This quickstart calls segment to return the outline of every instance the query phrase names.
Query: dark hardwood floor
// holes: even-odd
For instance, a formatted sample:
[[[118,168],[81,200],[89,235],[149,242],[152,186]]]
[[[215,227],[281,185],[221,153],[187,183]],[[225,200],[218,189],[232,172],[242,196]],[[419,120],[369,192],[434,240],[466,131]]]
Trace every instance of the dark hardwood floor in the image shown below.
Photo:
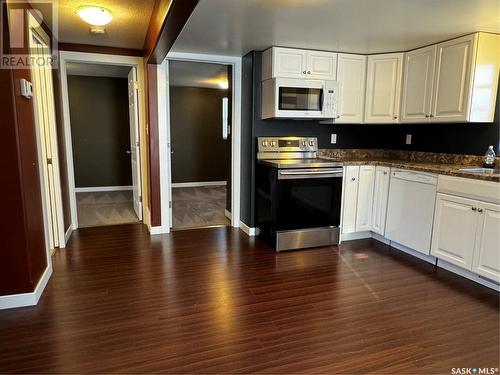
[[[341,246],[279,253],[231,228],[218,228],[183,231],[151,238],[142,224],[82,229],[74,233],[67,249],[58,251],[53,258],[54,273],[38,306],[0,311],[0,373],[24,372],[37,373],[262,373],[445,374],[458,367],[499,367],[499,306],[498,293],[442,270],[435,272],[433,266],[372,240],[353,241]]]

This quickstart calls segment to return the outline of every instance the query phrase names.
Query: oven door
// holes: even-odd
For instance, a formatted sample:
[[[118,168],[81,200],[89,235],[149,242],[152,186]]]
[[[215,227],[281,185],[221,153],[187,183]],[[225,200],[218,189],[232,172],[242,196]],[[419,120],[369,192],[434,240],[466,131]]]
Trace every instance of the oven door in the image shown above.
[[[316,169],[286,169],[278,171],[278,176],[276,196],[276,229],[279,231],[299,229],[327,227],[338,227],[340,223],[341,208],[342,180],[343,175],[342,168],[318,168]]]

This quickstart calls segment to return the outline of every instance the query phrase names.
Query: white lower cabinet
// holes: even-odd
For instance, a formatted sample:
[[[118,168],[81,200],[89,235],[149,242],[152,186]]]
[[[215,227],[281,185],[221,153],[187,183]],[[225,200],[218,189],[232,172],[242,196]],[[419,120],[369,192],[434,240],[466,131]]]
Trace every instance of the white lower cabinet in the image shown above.
[[[481,202],[478,205],[479,221],[476,236],[476,244],[474,254],[472,271],[489,279],[500,282],[500,206],[498,205]]]
[[[375,170],[375,166],[359,166],[359,177],[357,201],[356,214],[356,232],[371,231],[372,209],[374,188]]]
[[[385,226],[390,179],[390,167],[378,166],[375,169],[374,188],[372,212],[371,229],[372,231],[381,235],[384,235],[385,230]]]
[[[344,181],[343,208],[342,219],[342,233],[352,233],[356,231],[356,214],[357,206],[358,188],[359,166],[345,166]]]
[[[442,194],[438,194],[437,196],[432,243],[431,248],[431,254],[450,263],[470,270],[472,266],[473,251],[478,220],[477,209],[477,201],[465,198]]]
[[[496,282],[500,282],[500,205],[444,194],[438,194],[437,198],[431,254],[445,261],[480,275]]]

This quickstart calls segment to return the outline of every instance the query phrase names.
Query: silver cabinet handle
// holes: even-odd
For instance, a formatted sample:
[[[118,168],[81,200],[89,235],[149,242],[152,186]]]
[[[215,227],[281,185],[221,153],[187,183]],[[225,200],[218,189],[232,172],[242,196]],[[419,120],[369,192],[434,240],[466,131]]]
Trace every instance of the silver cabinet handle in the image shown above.
[[[307,74],[311,74],[311,71],[307,71]]]
[[[479,213],[482,213],[483,211],[482,207],[481,209],[480,207],[478,210]]]
[[[431,116],[429,115],[425,115],[426,118],[429,118]]]
[[[431,117],[431,118],[435,116],[432,114],[430,114],[429,117]]]
[[[387,172],[385,171],[382,173],[385,175],[387,175]]]
[[[304,71],[301,73],[305,74],[308,72]]]
[[[126,152],[127,154],[131,154],[131,150],[127,150]]]
[[[397,119],[399,117],[397,116],[393,116],[394,119]]]
[[[478,209],[475,207],[470,208],[473,210],[471,211],[475,211]]]
[[[353,177],[352,176],[351,180],[354,181],[357,179]]]

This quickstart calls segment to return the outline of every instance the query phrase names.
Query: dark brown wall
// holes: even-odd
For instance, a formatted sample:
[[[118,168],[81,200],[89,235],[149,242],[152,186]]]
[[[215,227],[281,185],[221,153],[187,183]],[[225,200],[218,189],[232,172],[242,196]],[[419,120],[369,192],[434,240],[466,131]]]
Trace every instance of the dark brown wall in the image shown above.
[[[39,171],[36,132],[33,110],[33,100],[20,97],[19,79],[23,78],[31,81],[30,71],[17,69],[12,70],[0,69],[0,92],[1,114],[0,126],[2,133],[0,140],[0,167],[2,171],[1,188],[4,204],[0,212],[0,295],[14,294],[33,291],[47,265],[44,234],[43,217]],[[8,27],[6,19],[2,19],[4,38],[8,38]]]
[[[171,140],[173,153],[172,158],[172,183],[215,181],[227,181],[228,177],[227,172],[230,159],[230,145],[229,140],[223,140],[221,132],[222,106],[222,98],[228,95],[228,90],[223,90],[204,88],[180,87],[170,87],[171,134]]]
[[[132,185],[130,154],[126,153],[130,148],[130,136],[128,100],[128,83],[126,78],[95,77],[83,76],[68,76],[68,87],[75,180],[75,187],[124,186]]]

